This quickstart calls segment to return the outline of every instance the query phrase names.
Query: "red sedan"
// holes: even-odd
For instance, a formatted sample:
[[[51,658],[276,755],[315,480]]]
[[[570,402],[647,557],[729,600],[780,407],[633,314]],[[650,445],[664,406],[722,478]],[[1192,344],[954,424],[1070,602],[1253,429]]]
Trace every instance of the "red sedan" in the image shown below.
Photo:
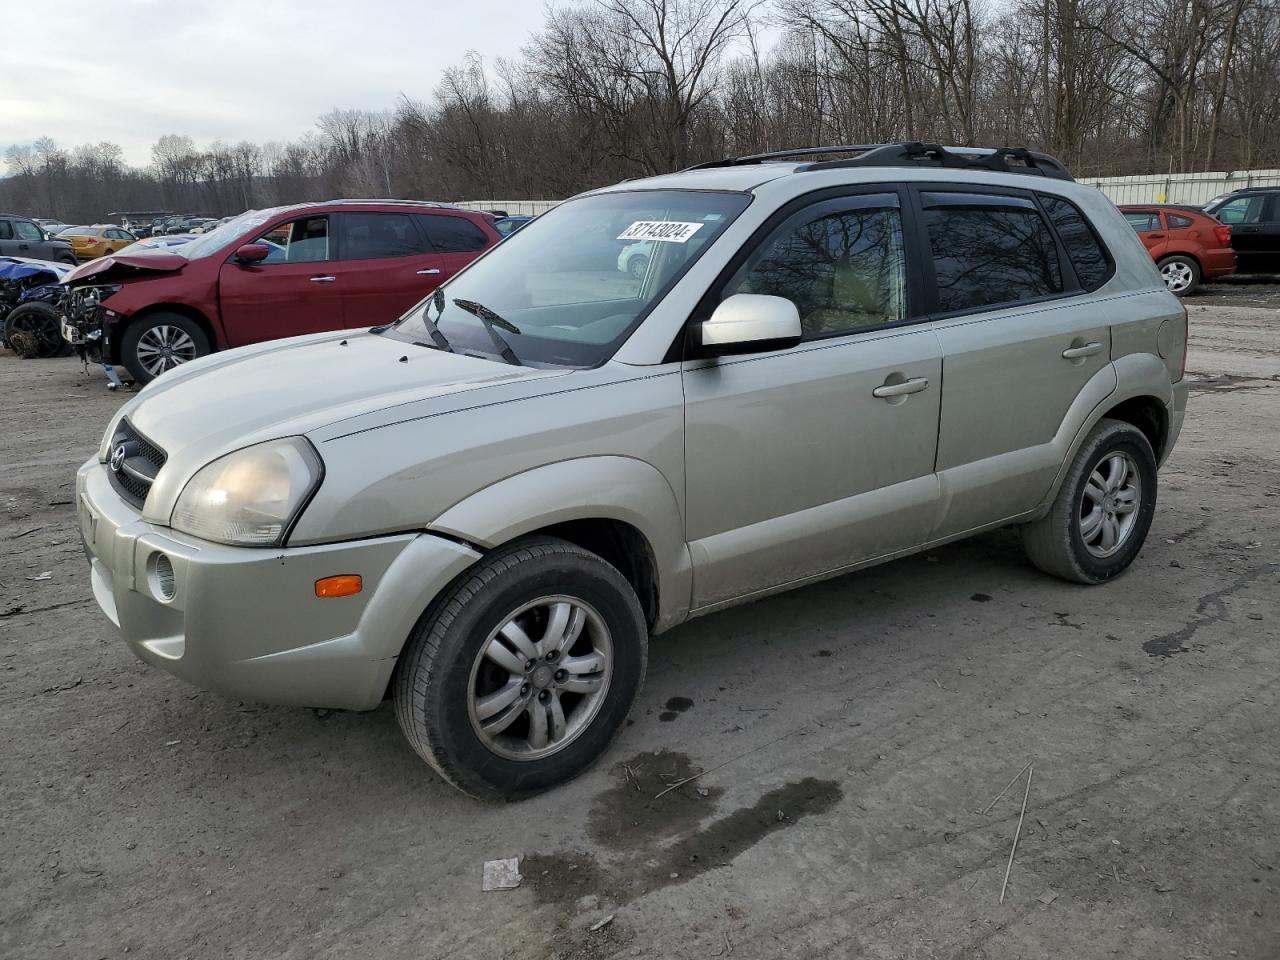
[[[501,239],[490,215],[434,203],[373,200],[312,203],[245,213],[188,243],[170,249],[108,255],[78,268],[65,281],[73,290],[72,304],[90,303],[104,317],[103,361],[124,364],[138,383],[146,383],[170,368],[217,350],[274,339],[344,328],[363,328],[391,322]]]
[[[1231,229],[1197,208],[1168,204],[1122,205],[1120,209],[1154,259],[1169,290],[1179,296],[1186,296],[1195,290],[1202,281],[1233,273],[1236,269],[1236,256],[1231,247]]]

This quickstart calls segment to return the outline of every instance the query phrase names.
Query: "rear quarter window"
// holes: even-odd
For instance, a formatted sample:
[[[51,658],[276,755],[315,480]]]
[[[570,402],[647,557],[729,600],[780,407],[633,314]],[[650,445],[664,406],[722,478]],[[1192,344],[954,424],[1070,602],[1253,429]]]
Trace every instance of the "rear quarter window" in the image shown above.
[[[1167,214],[1166,217],[1170,229],[1179,229],[1191,227],[1194,222],[1191,218],[1175,214]]]
[[[1040,194],[1040,200],[1063,244],[1082,288],[1087,291],[1097,290],[1109,279],[1113,271],[1113,263],[1104,245],[1082,211],[1072,202],[1060,197]]]
[[[1062,272],[1055,240],[1037,207],[1027,198],[996,195],[929,192],[921,194],[937,284],[938,306],[942,312],[954,312],[1040,299],[1064,291]]]

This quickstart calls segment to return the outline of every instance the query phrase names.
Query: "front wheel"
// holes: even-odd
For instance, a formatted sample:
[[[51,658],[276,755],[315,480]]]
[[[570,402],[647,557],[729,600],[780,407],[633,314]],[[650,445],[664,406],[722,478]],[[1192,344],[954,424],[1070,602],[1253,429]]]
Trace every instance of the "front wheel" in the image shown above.
[[[18,306],[8,313],[4,326],[4,337],[13,351],[23,358],[45,358],[61,356],[70,350],[62,335],[60,317],[56,308],[46,302],[32,301]]]
[[[1091,432],[1078,451],[1048,515],[1022,527],[1024,548],[1033,564],[1045,572],[1079,583],[1098,584],[1117,576],[1131,564],[1142,547],[1153,518],[1157,494],[1157,463],[1148,437],[1128,422],[1104,418]]]
[[[1190,257],[1179,255],[1173,255],[1160,260],[1159,269],[1168,290],[1178,296],[1187,296],[1197,289],[1201,280],[1201,271],[1198,263]]]
[[[574,777],[596,760],[619,732],[642,683],[647,657],[647,627],[636,594],[620,572],[596,555],[559,539],[536,537],[498,549],[443,592],[416,626],[397,667],[393,696],[398,720],[411,746],[448,781],[468,794],[485,799],[512,799],[544,790]]]
[[[121,342],[121,359],[138,384],[146,384],[168,370],[209,353],[210,345],[207,336],[197,323],[188,317],[173,313],[154,313],[133,322],[125,329]]]

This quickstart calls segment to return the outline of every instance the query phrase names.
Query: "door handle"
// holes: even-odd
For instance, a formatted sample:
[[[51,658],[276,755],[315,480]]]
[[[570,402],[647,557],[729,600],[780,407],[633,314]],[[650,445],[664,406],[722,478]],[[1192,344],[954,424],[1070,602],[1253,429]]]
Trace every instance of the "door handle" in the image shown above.
[[[886,383],[872,390],[872,395],[877,398],[884,399],[890,399],[920,392],[928,388],[930,382],[925,378],[916,378],[893,384]]]
[[[1167,236],[1163,233],[1156,232],[1147,234],[1147,239],[1163,239]]]
[[[323,276],[317,276],[309,278],[311,282],[335,282],[337,278],[332,275],[325,275]]]
[[[1103,347],[1102,343],[1098,342],[1091,342],[1084,345],[1070,348],[1063,351],[1061,355],[1064,359],[1072,360],[1092,356],[1102,351]]]
[[[441,272],[439,268],[429,268],[416,271],[416,274],[420,276],[437,275]]]

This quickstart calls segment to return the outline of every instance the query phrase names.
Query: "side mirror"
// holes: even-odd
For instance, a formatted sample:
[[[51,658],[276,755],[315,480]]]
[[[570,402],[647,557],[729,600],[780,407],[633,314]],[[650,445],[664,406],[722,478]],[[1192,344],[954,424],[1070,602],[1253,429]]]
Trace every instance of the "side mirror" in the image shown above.
[[[802,339],[802,328],[797,308],[793,302],[781,297],[753,294],[734,294],[720,303],[709,318],[701,323],[695,331],[696,343],[702,356],[720,356],[773,351],[795,346]]]
[[[270,249],[267,245],[260,243],[250,243],[239,246],[235,253],[235,259],[242,264],[253,264],[262,262],[270,255]]]

